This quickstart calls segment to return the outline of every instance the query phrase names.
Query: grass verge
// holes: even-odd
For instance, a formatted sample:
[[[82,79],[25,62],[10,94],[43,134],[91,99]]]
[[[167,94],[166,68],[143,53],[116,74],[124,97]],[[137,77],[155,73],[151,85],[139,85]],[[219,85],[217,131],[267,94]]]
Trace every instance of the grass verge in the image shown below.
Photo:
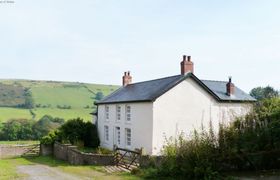
[[[119,180],[117,179],[123,180],[121,179],[130,180],[138,180],[142,178],[133,175],[129,173],[123,173],[109,174],[104,171],[103,166],[94,166],[90,165],[80,166],[75,166],[71,165],[64,161],[57,160],[49,156],[40,156],[38,157],[15,158],[1,159],[0,162],[0,180],[23,178],[27,176],[26,174],[19,174],[17,171],[17,166],[24,165],[33,165],[38,164],[45,165],[51,168],[54,168],[64,173],[65,173],[78,177],[82,179],[114,179]]]

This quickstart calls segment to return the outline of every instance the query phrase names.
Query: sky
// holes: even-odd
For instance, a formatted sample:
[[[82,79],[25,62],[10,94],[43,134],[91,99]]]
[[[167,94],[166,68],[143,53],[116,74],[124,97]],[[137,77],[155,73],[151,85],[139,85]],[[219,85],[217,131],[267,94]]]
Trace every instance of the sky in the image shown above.
[[[232,1],[216,0],[133,0],[42,0],[15,0],[11,3],[0,0],[0,79],[26,79],[68,81],[121,85],[121,79],[124,71],[130,70],[133,78],[133,82],[137,82],[180,74],[180,63],[183,54],[192,56],[195,74],[200,79],[228,81],[228,76],[232,76],[232,82],[248,93],[253,87],[270,85],[280,90],[280,0],[236,0]]]

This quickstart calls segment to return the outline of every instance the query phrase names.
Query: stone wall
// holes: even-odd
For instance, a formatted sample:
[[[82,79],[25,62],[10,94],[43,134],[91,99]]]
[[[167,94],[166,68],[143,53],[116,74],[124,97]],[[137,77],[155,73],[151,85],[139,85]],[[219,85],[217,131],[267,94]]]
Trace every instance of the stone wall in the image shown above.
[[[29,151],[30,149],[31,148],[35,146],[29,145],[0,145],[0,158],[13,157],[20,156]]]
[[[57,142],[54,144],[53,155],[58,159],[67,161],[71,164],[76,165],[113,165],[114,163],[114,158],[112,154],[108,155],[97,154],[85,153],[79,151],[76,146],[73,146],[69,144],[61,144]]]
[[[48,145],[40,144],[40,155],[45,156],[53,155],[53,145]]]

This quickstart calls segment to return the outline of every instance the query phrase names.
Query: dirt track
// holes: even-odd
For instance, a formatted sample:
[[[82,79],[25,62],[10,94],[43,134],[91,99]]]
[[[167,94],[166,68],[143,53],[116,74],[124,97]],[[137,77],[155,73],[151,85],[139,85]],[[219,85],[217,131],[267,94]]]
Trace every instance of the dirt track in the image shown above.
[[[18,166],[17,169],[19,173],[26,175],[26,176],[22,178],[20,179],[29,180],[77,180],[81,179],[81,178],[61,172],[61,171],[55,168],[44,165],[21,165],[23,166]]]

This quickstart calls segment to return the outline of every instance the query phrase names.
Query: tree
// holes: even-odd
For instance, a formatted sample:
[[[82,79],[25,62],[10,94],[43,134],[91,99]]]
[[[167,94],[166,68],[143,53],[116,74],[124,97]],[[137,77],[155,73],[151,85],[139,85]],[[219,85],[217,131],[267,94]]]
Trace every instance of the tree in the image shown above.
[[[0,139],[3,140],[29,140],[34,139],[34,135],[32,129],[34,122],[35,121],[23,119],[11,119],[13,120],[9,120],[5,123],[4,123],[2,128],[1,129],[1,135]]]
[[[36,137],[36,139],[38,139],[42,137],[47,135],[49,132],[58,128],[64,123],[64,119],[56,118],[51,117],[53,116],[45,115],[34,124],[33,129],[34,134]]]
[[[89,122],[85,122],[80,118],[75,118],[77,119],[73,119],[69,120],[59,128],[59,131],[62,137],[62,141],[70,142],[72,144],[78,145],[77,144],[82,142],[85,146],[90,147],[98,147],[99,145],[99,140],[97,132],[97,129],[95,125]]]
[[[24,104],[25,108],[32,109],[34,106],[34,101],[32,97],[32,91],[31,93],[30,89],[25,89],[24,95],[25,97],[25,103]]]
[[[250,91],[250,95],[258,100],[260,100],[268,98],[272,98],[277,97],[279,96],[279,92],[272,87],[268,86],[264,87],[258,87],[254,88]]]
[[[79,142],[79,141],[83,141],[83,139],[85,135],[85,124],[81,118],[76,118],[78,119],[73,119],[69,120],[59,128],[60,132],[62,133],[62,137],[64,141],[68,141],[72,144],[75,144]]]
[[[98,147],[100,143],[100,142],[97,131],[97,127],[93,124],[91,122],[87,122],[85,125],[85,129],[84,144],[87,147]]]
[[[100,100],[104,98],[104,94],[101,92],[97,92],[95,98],[96,100]]]

